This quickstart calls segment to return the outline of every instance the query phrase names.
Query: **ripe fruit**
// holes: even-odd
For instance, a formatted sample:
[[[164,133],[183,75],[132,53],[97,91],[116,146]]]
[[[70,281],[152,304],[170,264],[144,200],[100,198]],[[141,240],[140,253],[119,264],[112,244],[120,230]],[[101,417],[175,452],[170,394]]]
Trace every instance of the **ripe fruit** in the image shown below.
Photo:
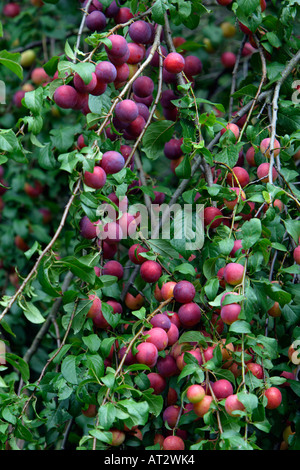
[[[138,20],[133,23],[129,26],[128,33],[133,42],[144,44],[145,44],[149,43],[152,37],[152,31],[149,23],[146,22],[142,20]]]
[[[90,418],[95,417],[97,414],[97,406],[94,404],[89,404],[87,408],[88,409],[83,409],[82,412],[83,415]]]
[[[116,57],[120,57],[124,56],[124,55],[128,49],[127,41],[126,40],[123,36],[119,35],[111,35],[110,34],[109,39],[111,43],[111,47],[106,46],[105,44],[105,49],[107,53],[111,56]]]
[[[165,349],[168,345],[168,337],[166,331],[163,329],[158,327],[154,327],[149,330],[144,331],[144,335],[149,337],[146,337],[146,342],[148,342],[152,343],[157,347],[158,351],[161,351]]]
[[[168,299],[173,297],[174,293],[174,289],[177,284],[177,283],[173,281],[169,281],[162,285],[161,292],[162,300],[168,300]]]
[[[153,393],[157,395],[160,395],[166,389],[166,385],[167,385],[166,379],[156,372],[151,372],[147,374],[147,376],[150,382],[150,388],[153,388],[154,392]]]
[[[129,99],[125,99],[117,104],[115,110],[115,114],[116,116],[120,121],[125,123],[129,123],[133,121],[138,117],[139,113],[138,107],[134,101]]]
[[[94,318],[101,313],[102,303],[100,299],[96,295],[92,294],[91,293],[88,297],[92,302],[92,304],[88,312],[87,313],[87,318]]]
[[[142,278],[145,282],[152,283],[157,282],[160,277],[161,277],[162,273],[162,269],[159,263],[155,261],[150,260],[146,260],[141,266],[140,270],[140,274]]]
[[[239,401],[236,394],[232,394],[228,396],[225,401],[225,409],[227,413],[231,416],[238,416],[240,415],[239,411],[244,411],[245,409],[244,405]]]
[[[265,390],[264,394],[267,399],[267,403],[266,408],[271,410],[275,409],[279,407],[282,401],[282,396],[281,392],[278,388],[274,387],[271,387]]]
[[[189,402],[192,403],[196,403],[200,401],[204,398],[205,394],[205,390],[201,385],[197,384],[194,384],[189,386],[186,392],[186,396]]]
[[[246,154],[246,159],[248,163],[251,167],[253,167],[257,166],[255,160],[255,148],[251,146],[247,151]]]
[[[257,378],[259,379],[263,379],[264,375],[263,369],[261,365],[256,363],[251,362],[246,365],[246,372],[249,371]]]
[[[200,59],[196,56],[190,55],[185,57],[184,73],[189,77],[192,77],[201,73],[202,69],[202,63]]]
[[[165,450],[183,450],[185,449],[185,445],[183,439],[177,436],[173,436],[173,435],[165,438],[162,444],[162,449]]]
[[[116,446],[120,446],[124,441],[126,437],[125,433],[123,431],[113,428],[108,431],[111,433],[112,433],[112,438],[111,445],[115,447]]]
[[[97,234],[97,222],[91,222],[86,215],[81,218],[81,219],[79,223],[80,235],[84,238],[88,239],[92,239],[96,238]]]
[[[104,30],[106,26],[106,16],[100,11],[96,11],[96,10],[87,15],[86,20],[86,27],[92,31],[100,32]]]
[[[271,138],[266,138],[262,140],[260,144],[260,150],[263,155],[267,158],[270,158],[271,152],[270,143],[271,145]],[[280,152],[280,144],[278,140],[276,139],[274,140],[274,144],[273,151],[274,157],[278,156]]]
[[[165,378],[171,377],[176,375],[180,372],[177,366],[176,361],[170,354],[168,354],[164,357],[159,357],[157,361],[157,370],[159,374]]]
[[[137,347],[137,351],[138,351],[135,356],[138,363],[143,364],[144,364],[150,367],[150,368],[155,366],[158,358],[158,350],[156,346],[152,343],[148,342],[142,342],[144,343],[140,343]]]
[[[92,73],[92,77],[89,83],[87,85],[82,79],[79,74],[75,74],[73,81],[74,86],[76,90],[80,93],[91,93],[95,88],[97,84],[97,77],[95,73]]]
[[[241,167],[236,166],[232,169],[232,173],[228,173],[226,180],[228,185],[231,186],[236,186],[238,181],[241,187],[244,188],[249,183],[250,179],[250,178],[249,174],[247,170]]]
[[[103,270],[102,271],[103,275],[108,275],[115,276],[119,279],[118,280],[122,279],[124,274],[124,270],[122,264],[115,260],[110,260],[103,266]]]
[[[191,302],[183,304],[180,308],[179,307],[178,314],[182,327],[191,327],[196,325],[200,321],[201,317],[201,310],[197,303]]]
[[[146,258],[145,258],[139,255],[142,253],[145,253],[149,251],[148,249],[143,247],[136,243],[129,248],[128,253],[129,259],[135,264],[140,265],[146,261]]]
[[[177,139],[173,138],[164,145],[164,154],[168,159],[172,160],[176,160],[181,157],[183,153],[181,149],[181,146],[183,142],[182,139]]]
[[[167,55],[163,62],[164,69],[168,72],[174,74],[180,73],[184,70],[185,62],[185,61],[184,57],[180,54],[176,52],[172,52],[168,54]]]
[[[257,169],[257,177],[264,183],[270,182],[269,181],[269,170],[270,164],[267,162],[259,165]],[[272,173],[273,181],[277,180],[278,174],[275,168],[273,166],[272,171]]]
[[[101,168],[105,171],[106,174],[113,174],[117,173],[122,170],[125,164],[125,160],[122,154],[116,151],[111,150],[104,153],[102,156],[100,163]]]
[[[170,428],[174,428],[176,424],[180,411],[180,407],[177,405],[171,405],[166,408],[165,409],[163,413],[163,422],[167,422],[167,423]]]
[[[300,245],[296,247],[293,252],[293,257],[297,265],[298,264],[299,266],[300,262]]]
[[[233,323],[238,320],[240,312],[241,312],[241,306],[238,304],[233,303],[235,304],[230,304],[222,306],[220,315],[223,322],[227,324],[227,325],[231,325]]]
[[[17,3],[11,2],[12,3],[7,3],[3,8],[3,15],[10,18],[13,18],[19,15],[21,11],[20,7]]]
[[[228,380],[224,379],[220,379],[212,383],[212,389],[217,399],[221,399],[229,397],[228,396],[233,394],[233,389],[232,385]]]
[[[224,278],[225,282],[231,285],[235,286],[241,283],[243,278],[244,272],[244,267],[242,264],[236,263],[228,263],[225,268],[224,271]]]
[[[29,196],[32,198],[36,198],[42,194],[43,190],[44,189],[42,184],[38,181],[35,181],[34,184],[29,184],[31,183],[26,182],[24,186],[24,190],[28,196]]]
[[[84,176],[84,183],[89,187],[96,189],[100,189],[105,185],[106,181],[106,174],[104,170],[100,167],[99,166],[95,166],[93,172],[85,171]]]
[[[159,327],[167,331],[170,329],[171,325],[171,321],[169,317],[166,314],[160,313],[153,316],[150,321],[151,325],[155,327]]]
[[[240,130],[238,126],[236,124],[232,123],[228,123],[224,129],[223,127],[221,131],[221,135],[222,135],[229,130],[230,131],[234,134],[236,141],[239,138]]]
[[[218,227],[223,221],[223,214],[220,209],[219,209],[215,207],[206,207],[204,210],[204,226],[207,227],[209,226],[212,230]]]
[[[126,306],[131,310],[138,310],[142,307],[144,303],[144,299],[142,295],[140,294],[136,294],[138,295],[134,296],[129,292],[128,291],[126,295],[124,301]]]
[[[236,197],[235,199],[224,199],[224,203],[226,207],[230,210],[233,210],[234,208],[241,200],[244,201],[246,200],[246,196],[244,192],[244,191],[237,187],[233,187],[229,189],[233,196],[237,196]]]
[[[110,62],[108,61],[102,61],[96,65],[95,72],[97,79],[105,83],[113,83],[115,80],[117,76],[117,70],[115,66]]]
[[[232,3],[233,0],[217,0],[218,3],[223,6],[226,6]]]
[[[205,395],[201,401],[193,404],[193,410],[197,416],[202,418],[209,410],[213,401],[213,400],[212,396],[208,395]]]
[[[191,302],[194,299],[196,291],[194,286],[191,282],[183,280],[177,283],[174,288],[173,293],[174,299],[178,302],[183,304]]]
[[[141,98],[145,98],[153,93],[154,89],[154,84],[153,80],[149,77],[145,76],[139,76],[133,83],[132,88],[135,95]]]
[[[41,85],[47,82],[51,79],[42,67],[38,67],[32,70],[31,77],[32,82],[36,85]]]
[[[224,52],[221,56],[221,61],[223,65],[226,69],[233,69],[235,65],[236,61],[236,55],[232,52]]]
[[[245,253],[245,250],[242,249],[242,240],[238,239],[234,241],[234,246],[231,252],[230,253],[230,257],[234,257],[235,256],[237,251],[241,250],[241,253]]]
[[[76,107],[78,99],[78,94],[76,90],[76,89],[69,85],[60,85],[55,91],[53,97],[54,102],[60,107],[64,109],[71,109]]]

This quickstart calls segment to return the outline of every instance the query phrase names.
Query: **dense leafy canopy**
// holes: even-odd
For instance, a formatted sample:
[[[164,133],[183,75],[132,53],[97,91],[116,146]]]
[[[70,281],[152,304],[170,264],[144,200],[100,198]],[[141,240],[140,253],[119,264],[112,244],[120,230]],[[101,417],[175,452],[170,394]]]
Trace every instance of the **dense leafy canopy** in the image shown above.
[[[1,286],[0,341],[0,443],[1,449],[48,450],[80,449],[249,450],[300,449],[299,383],[300,305],[299,278],[300,274],[299,167],[300,154],[299,1],[221,0],[90,1],[30,0],[21,2],[2,2],[0,30],[0,234]],[[163,223],[147,224],[162,207],[192,207],[192,217],[182,234],[182,219],[176,214],[167,215]],[[204,243],[193,245],[194,230],[199,229]],[[107,209],[118,215],[113,223],[106,216]],[[161,227],[170,229],[169,236],[159,237]],[[138,218],[145,211],[147,221]]]

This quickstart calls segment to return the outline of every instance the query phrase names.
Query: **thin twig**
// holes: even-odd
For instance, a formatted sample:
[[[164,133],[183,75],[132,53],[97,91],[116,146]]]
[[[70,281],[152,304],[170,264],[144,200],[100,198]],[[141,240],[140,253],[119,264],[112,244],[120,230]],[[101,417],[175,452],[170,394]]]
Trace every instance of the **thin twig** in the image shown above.
[[[81,38],[85,23],[89,8],[92,2],[92,0],[88,0],[83,10],[83,14],[80,26],[78,31],[76,44],[74,56],[73,61],[74,65],[75,64],[77,59],[77,51],[79,50]]]
[[[29,273],[26,277],[23,282],[9,302],[5,309],[3,311],[0,316],[0,322],[8,312],[25,288],[35,273],[36,273],[39,266],[44,257],[47,253],[52,247],[58,238],[65,224],[67,216],[69,212],[71,206],[80,188],[81,178],[79,178],[74,190],[66,206],[62,217],[59,225],[53,237],[49,243],[39,256],[33,267]]]

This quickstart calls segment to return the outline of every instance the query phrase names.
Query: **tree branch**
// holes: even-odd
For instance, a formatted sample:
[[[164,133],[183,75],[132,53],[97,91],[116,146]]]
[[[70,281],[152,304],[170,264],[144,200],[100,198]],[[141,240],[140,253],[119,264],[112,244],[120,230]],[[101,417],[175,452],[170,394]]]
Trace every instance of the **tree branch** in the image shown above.
[[[60,223],[53,237],[49,243],[39,256],[33,267],[29,273],[26,277],[23,282],[9,302],[7,306],[3,311],[0,316],[0,322],[8,312],[14,303],[23,291],[35,273],[36,273],[39,266],[44,257],[47,253],[52,247],[58,238],[65,224],[67,216],[69,212],[71,206],[80,188],[81,178],[79,178],[72,195],[69,200],[66,206]]]

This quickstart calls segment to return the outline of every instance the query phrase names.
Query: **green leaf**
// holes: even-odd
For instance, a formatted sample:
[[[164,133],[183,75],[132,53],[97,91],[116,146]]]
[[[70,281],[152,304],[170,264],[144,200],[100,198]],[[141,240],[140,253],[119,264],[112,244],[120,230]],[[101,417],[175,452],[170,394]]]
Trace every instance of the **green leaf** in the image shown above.
[[[196,342],[205,347],[207,347],[207,342],[206,338],[201,332],[197,331],[187,331],[182,333],[178,341],[179,345],[180,344],[187,342]]]
[[[45,322],[45,318],[42,315],[39,310],[34,304],[30,302],[27,302],[20,306],[23,308],[24,314],[28,321],[35,324],[40,324],[44,322]]]
[[[66,381],[72,384],[77,385],[78,383],[78,379],[76,369],[76,356],[71,355],[67,355],[62,362],[61,367],[61,372]]]
[[[168,258],[170,257],[174,259],[179,259],[179,253],[171,246],[169,241],[167,240],[153,239],[147,241],[147,243],[152,250],[156,253]]]
[[[226,145],[216,156],[216,160],[221,163],[225,163],[227,165],[231,168],[233,168],[236,164],[238,160],[239,156],[239,149],[238,145]]]
[[[98,413],[99,419],[99,425],[105,429],[103,430],[109,430],[112,426],[117,416],[117,410],[114,404],[112,403],[105,403],[104,405],[100,406]]]
[[[26,92],[24,98],[24,102],[26,106],[34,115],[39,114],[41,114],[41,112],[43,108],[43,89],[42,87],[38,87],[38,88],[32,91]]]
[[[47,143],[42,147],[37,156],[40,167],[46,170],[52,170],[56,168],[57,166],[57,162],[54,155],[54,152],[50,143]]]
[[[241,334],[243,333],[248,334],[246,333],[251,333],[251,328],[248,322],[240,320],[238,320],[236,321],[230,325],[229,331],[232,332]]]
[[[174,131],[174,121],[162,120],[150,124],[145,133],[142,140],[143,145],[143,149],[147,157],[152,160],[156,160],[159,156],[163,155],[164,145],[167,142],[172,138]]]
[[[196,274],[195,269],[191,264],[187,263],[183,263],[174,268],[173,272],[179,272],[182,274],[191,275],[191,276],[195,277]]]
[[[23,359],[12,353],[6,352],[5,357],[6,362],[7,362],[12,365],[15,369],[19,371],[24,382],[26,383],[29,379],[30,375],[29,366]]]
[[[19,62],[20,62],[21,54],[19,53],[11,53],[5,50],[1,50],[3,51],[0,51],[0,63],[17,75],[19,79],[23,80],[23,71],[22,67]]]
[[[260,4],[260,0],[236,0],[239,7],[246,16],[248,16],[255,12]]]
[[[250,220],[245,222],[242,226],[241,230],[243,237],[243,247],[246,251],[247,250],[253,247],[258,240],[260,239],[262,230],[261,221],[257,218],[253,218]]]
[[[83,335],[82,340],[91,352],[96,352],[98,351],[100,347],[101,341],[97,334],[93,334],[86,337],[84,336]]]
[[[38,270],[38,277],[37,275],[38,280],[42,287],[44,292],[50,296],[53,297],[58,297],[61,295],[60,290],[59,288],[55,288],[51,283],[49,273],[50,268],[51,270],[51,266],[45,266],[46,263],[43,259]]]
[[[164,15],[167,10],[169,6],[169,5],[168,1],[164,0],[156,0],[154,4],[152,6],[152,11],[151,15],[154,22],[159,24],[162,25],[164,24]]]
[[[85,264],[81,262],[75,257],[70,256],[64,258],[60,260],[60,263],[66,267],[76,276],[77,276],[84,281],[88,283],[94,285],[96,276],[94,268]]]

